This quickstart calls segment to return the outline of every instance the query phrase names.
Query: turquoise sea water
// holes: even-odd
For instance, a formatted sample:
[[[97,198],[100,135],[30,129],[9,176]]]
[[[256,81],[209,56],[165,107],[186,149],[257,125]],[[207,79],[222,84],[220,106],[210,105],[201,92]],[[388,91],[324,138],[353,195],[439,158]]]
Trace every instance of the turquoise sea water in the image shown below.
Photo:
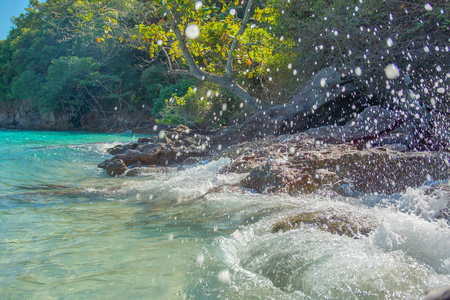
[[[0,130],[0,298],[5,299],[352,299],[419,299],[426,290],[450,284],[450,229],[446,222],[433,219],[433,215],[448,199],[424,195],[425,187],[410,189],[405,193],[389,197],[371,196],[352,198],[321,194],[298,197],[260,195],[235,189],[231,186],[243,178],[239,175],[222,175],[218,171],[229,159],[203,163],[186,170],[135,177],[108,178],[96,165],[107,157],[106,149],[120,142],[134,141],[138,138],[132,134],[115,135],[57,132],[35,132]],[[319,209],[349,212],[376,217],[378,224],[369,236],[355,239],[333,235],[310,227],[272,234],[271,227],[276,221],[299,212]]]

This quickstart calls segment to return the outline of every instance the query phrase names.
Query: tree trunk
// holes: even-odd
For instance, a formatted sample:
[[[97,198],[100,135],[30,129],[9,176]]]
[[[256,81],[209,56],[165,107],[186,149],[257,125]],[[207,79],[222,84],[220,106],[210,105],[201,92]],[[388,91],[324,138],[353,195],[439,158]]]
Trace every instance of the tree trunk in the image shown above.
[[[252,97],[247,91],[232,79],[232,61],[233,57],[232,54],[237,46],[239,36],[243,34],[244,31],[249,18],[249,15],[253,0],[249,0],[247,5],[242,24],[235,37],[230,47],[229,56],[227,62],[226,72],[224,76],[218,75],[201,70],[196,63],[192,55],[186,42],[186,39],[184,35],[181,31],[175,19],[173,14],[169,15],[171,27],[174,32],[180,48],[189,67],[189,70],[169,70],[169,74],[175,74],[191,76],[200,80],[210,82],[219,85],[232,93],[253,109],[258,109],[259,107],[257,100]],[[169,62],[171,68],[170,59],[166,53],[167,58]],[[166,7],[167,12],[171,11]]]
[[[198,72],[193,72],[190,70],[170,70],[168,74],[175,75],[181,75],[190,76],[200,80],[210,82],[218,85],[224,88],[243,101],[247,105],[248,105],[253,109],[258,109],[259,105],[256,99],[251,96],[247,91],[235,82],[230,78],[226,76],[221,76],[214,74],[202,71],[199,68]]]

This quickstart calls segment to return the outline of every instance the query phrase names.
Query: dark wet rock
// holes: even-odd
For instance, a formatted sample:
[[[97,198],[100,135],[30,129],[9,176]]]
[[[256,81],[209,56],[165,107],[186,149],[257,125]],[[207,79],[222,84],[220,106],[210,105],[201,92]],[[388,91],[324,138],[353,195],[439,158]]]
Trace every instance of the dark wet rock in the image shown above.
[[[116,145],[115,147],[107,149],[108,153],[112,155],[122,154],[128,150],[132,149],[132,150],[137,148],[139,144],[137,143],[130,143],[132,144],[124,145]]]
[[[137,167],[136,168],[132,168],[128,169],[128,170],[125,174],[125,176],[132,177],[138,176],[142,174],[141,168]]]
[[[288,194],[303,193],[310,193],[317,190],[319,186],[318,180],[315,180],[307,170],[298,169],[289,165],[273,163],[267,163],[266,165],[254,168],[248,176],[241,183],[242,187],[251,189],[261,193],[284,193]]]
[[[185,159],[182,164],[184,166],[191,166],[197,164],[201,161],[201,158],[197,157],[189,157]]]
[[[137,167],[131,168],[125,173],[125,176],[131,177],[138,176],[150,176],[156,174],[167,173],[174,172],[175,168],[164,167],[156,166],[145,166],[141,167]]]
[[[124,174],[127,169],[127,167],[122,159],[115,159],[108,162],[105,169],[107,174],[112,177],[117,176]]]
[[[434,290],[427,292],[423,300],[450,300],[450,286]]]
[[[142,137],[138,139],[138,142],[139,144],[152,143],[155,141],[155,137]]]
[[[359,149],[354,145],[348,144],[327,144],[316,140],[305,134],[296,134],[269,138],[265,140],[263,147],[259,141],[253,142],[222,171],[224,172],[251,173],[241,182],[241,186],[263,193],[285,193],[293,195],[304,193],[310,193],[323,188],[332,189],[341,192],[347,190],[356,193],[372,193],[391,194],[405,191],[407,187],[417,187],[429,179],[438,180],[447,180],[450,175],[449,154],[434,152],[399,152],[386,147]]]
[[[164,147],[159,144],[149,144],[148,147],[142,148],[144,149],[128,150],[122,154],[117,155],[112,159],[122,159],[127,166],[137,163],[139,160],[143,164],[147,165],[148,164],[152,164],[157,162]]]
[[[131,165],[127,167],[131,169],[134,168],[139,168],[143,166],[143,163],[140,161],[138,161],[132,165]]]
[[[305,83],[301,91],[288,103],[274,106],[265,111],[260,111],[249,117],[243,124],[231,126],[226,129],[219,131],[212,139],[213,146],[221,145],[225,146],[233,143],[248,141],[265,138],[270,135],[279,135],[289,133],[301,132],[309,128],[332,124],[337,124],[342,125],[349,120],[354,118],[353,113],[362,111],[367,101],[354,101],[354,93],[356,88],[352,81],[342,77],[341,73],[335,66],[324,68]]]
[[[306,133],[318,139],[328,141],[350,142],[355,143],[364,143],[373,140],[380,140],[383,134],[388,133],[405,121],[406,117],[400,113],[385,109],[378,106],[372,106],[367,108],[356,117],[355,119],[348,122],[343,126],[339,126],[331,125],[307,130]],[[395,142],[399,142],[397,139]]]
[[[297,215],[281,220],[272,226],[272,232],[277,232],[281,230],[285,232],[289,230],[305,226],[319,229],[333,234],[344,235],[351,237],[366,236],[375,228],[377,227],[379,222],[373,217],[369,215],[357,215],[349,212],[333,211],[311,211],[307,212],[303,212]]]
[[[109,152],[116,155],[114,157],[99,164],[98,167],[105,169],[110,162],[116,160],[122,160],[126,166],[130,168],[134,168],[148,165],[165,166],[170,166],[181,163],[188,158],[201,157],[206,156],[210,150],[210,138],[200,134],[192,130],[185,126],[180,125],[170,130],[160,133],[158,137],[140,138],[138,142],[126,145],[118,145]],[[135,169],[131,174],[137,173]]]

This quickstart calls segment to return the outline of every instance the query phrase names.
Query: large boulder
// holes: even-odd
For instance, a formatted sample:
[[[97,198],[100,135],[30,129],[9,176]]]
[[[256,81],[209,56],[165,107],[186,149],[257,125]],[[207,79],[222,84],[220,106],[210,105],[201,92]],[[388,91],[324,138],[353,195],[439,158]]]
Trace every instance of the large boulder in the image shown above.
[[[105,170],[108,175],[113,177],[121,175],[125,173],[127,169],[127,167],[122,159],[114,159],[107,163]]]
[[[354,119],[342,126],[330,125],[322,127],[310,129],[305,132],[315,138],[328,141],[334,141],[360,143],[379,139],[384,134],[388,133],[402,124],[407,117],[403,114],[382,108],[378,106],[369,106]]]
[[[247,177],[241,182],[241,186],[263,193],[282,193],[294,195],[304,193],[310,193],[322,188],[332,189],[338,192],[347,194],[370,193],[392,194],[405,191],[407,187],[416,187],[428,180],[447,180],[450,176],[449,155],[445,153],[431,152],[402,152],[393,150],[388,147],[381,147],[365,149],[358,149],[355,145],[347,144],[329,144],[320,142],[305,134],[296,134],[269,138],[264,141],[265,145],[261,146],[257,140],[246,148],[254,150],[245,150],[226,167],[223,172],[236,172],[249,173]]]
[[[357,112],[362,111],[364,105],[371,100],[355,101],[356,88],[352,80],[344,77],[336,66],[332,66],[324,69],[315,74],[311,79],[306,82],[300,92],[288,103],[278,105],[274,106],[267,110],[258,112],[246,119],[244,123],[240,125],[235,125],[221,131],[212,138],[212,144],[216,145],[220,144],[227,145],[231,142],[242,142],[265,138],[270,135],[277,135],[289,133],[301,132],[311,127],[317,127],[322,125],[335,124],[343,124],[353,117],[353,112]]]
[[[302,212],[298,214],[281,220],[272,226],[272,232],[277,232],[281,230],[285,232],[289,230],[306,226],[322,230],[333,234],[344,235],[351,237],[367,236],[371,231],[379,225],[379,221],[371,215],[365,214],[356,214],[349,212],[325,210],[321,211],[312,211]]]
[[[206,156],[210,150],[210,143],[209,138],[189,129],[185,126],[181,125],[168,131],[163,130],[157,135],[147,138],[140,138],[137,143],[133,143],[126,145],[119,145],[109,149],[109,153],[115,156],[103,162],[98,165],[99,168],[107,169],[108,165],[115,161],[121,161],[126,167],[130,168],[145,167],[149,165],[162,167],[180,164],[188,158],[193,157],[199,157]],[[134,170],[133,175],[138,171]],[[112,174],[118,174],[115,172]]]

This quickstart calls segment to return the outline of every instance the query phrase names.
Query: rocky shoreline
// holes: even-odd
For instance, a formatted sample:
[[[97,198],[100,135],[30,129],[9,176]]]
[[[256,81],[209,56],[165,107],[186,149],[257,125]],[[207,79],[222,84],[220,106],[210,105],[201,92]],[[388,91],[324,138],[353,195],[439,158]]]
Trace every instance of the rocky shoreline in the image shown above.
[[[391,194],[405,191],[407,187],[416,187],[427,181],[446,181],[450,176],[450,154],[446,152],[418,151],[406,151],[405,147],[397,144],[363,148],[359,145],[348,143],[333,143],[324,141],[306,133],[299,133],[276,136],[268,136],[264,139],[230,144],[224,149],[220,131],[213,134],[192,130],[185,126],[181,125],[171,130],[162,130],[156,135],[146,138],[141,138],[136,142],[125,145],[119,145],[108,150],[113,157],[99,164],[110,176],[131,175],[177,169],[192,165],[205,160],[213,160],[223,156],[233,159],[221,172],[248,173],[241,186],[261,193],[297,195],[303,193],[311,193],[325,188],[349,196],[367,193]]]
[[[336,69],[331,67],[323,70],[311,78],[300,93],[289,103],[272,107],[268,110],[262,110],[249,117],[243,124],[234,125],[218,130],[194,130],[182,125],[170,128],[154,125],[149,132],[153,135],[128,145],[120,145],[108,151],[115,157],[99,164],[110,176],[139,174],[142,168],[169,167],[181,167],[194,164],[202,160],[209,160],[225,156],[233,160],[227,168],[228,172],[250,173],[241,185],[259,192],[296,194],[313,192],[324,187],[347,194],[370,193],[390,194],[403,191],[408,187],[417,186],[428,180],[448,180],[450,168],[449,156],[450,144],[450,133],[446,116],[435,113],[414,102],[400,109],[389,109],[370,104],[362,99],[356,100],[347,97],[356,91],[351,81],[346,81]],[[333,106],[341,108],[337,113]]]
[[[324,141],[306,133],[299,133],[274,136],[268,136],[264,139],[242,142],[228,143],[227,147],[222,147],[223,135],[219,132],[199,132],[182,125],[170,130],[160,130],[156,135],[146,138],[141,138],[136,142],[111,148],[108,152],[114,156],[98,165],[111,176],[132,176],[162,172],[176,171],[203,161],[209,161],[224,157],[230,158],[231,162],[222,169],[222,173],[241,173],[244,178],[239,184],[239,188],[263,194],[280,194],[297,195],[322,191],[327,191],[345,196],[354,197],[365,194],[381,194],[388,195],[405,192],[408,187],[417,187],[430,181],[443,183],[430,189],[429,193],[438,192],[449,193],[448,182],[450,175],[450,153],[441,151],[408,151],[400,145],[396,144],[373,147],[362,147],[358,144]],[[449,219],[450,201],[448,206],[435,217]]]
[[[150,130],[150,136],[127,145],[120,145],[108,150],[113,157],[99,164],[110,176],[133,176],[150,173],[175,171],[205,161],[228,157],[232,161],[220,172],[241,174],[245,177],[239,184],[239,188],[266,194],[284,194],[295,195],[325,191],[352,197],[373,193],[388,195],[405,192],[408,187],[417,187],[427,182],[442,182],[438,189],[444,193],[448,192],[448,181],[450,177],[450,134],[447,117],[428,110],[414,101],[401,109],[389,109],[362,100],[348,99],[349,94],[356,92],[351,81],[343,79],[337,70],[330,67],[321,71],[308,81],[302,91],[289,103],[272,107],[268,110],[257,112],[243,123],[216,130],[195,130],[182,125],[170,128],[154,125]],[[437,216],[449,220],[450,201],[446,208],[441,209]],[[325,79],[327,86],[321,84]],[[337,107],[338,111],[331,109]]]
[[[241,174],[243,179],[234,187],[232,191],[277,195],[289,195],[296,196],[307,193],[324,193],[341,197],[358,197],[369,194],[390,195],[406,192],[408,188],[423,187],[425,196],[432,197],[436,203],[427,215],[434,221],[442,219],[450,225],[450,137],[447,118],[417,106],[413,109],[393,110],[374,105],[356,108],[348,114],[336,118],[330,107],[340,101],[349,101],[338,92],[344,90],[340,88],[332,98],[328,92],[320,92],[314,77],[303,92],[303,96],[289,104],[273,107],[269,110],[258,112],[247,119],[245,123],[216,130],[194,130],[182,125],[171,128],[162,128],[156,125],[151,128],[150,136],[126,145],[119,145],[108,150],[113,157],[97,165],[110,176],[144,176],[162,172],[175,172],[200,163],[225,157],[231,159],[219,172]],[[305,227],[311,227],[334,234],[343,235],[356,239],[367,235],[379,225],[378,220],[369,215],[355,215],[349,212],[328,210],[303,211],[280,220],[271,226],[272,233]],[[441,290],[431,291],[424,299],[449,299],[450,287]],[[422,214],[420,206],[415,213]],[[334,82],[331,76],[326,82]],[[337,107],[346,107],[341,102]]]

